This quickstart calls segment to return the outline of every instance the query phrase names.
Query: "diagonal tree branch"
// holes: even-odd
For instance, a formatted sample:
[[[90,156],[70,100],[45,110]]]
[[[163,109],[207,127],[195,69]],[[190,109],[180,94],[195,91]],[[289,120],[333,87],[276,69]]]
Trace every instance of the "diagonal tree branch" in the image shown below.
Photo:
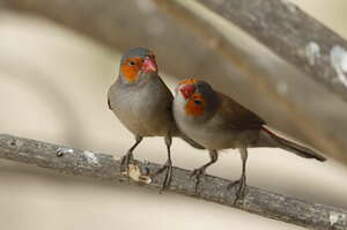
[[[227,20],[235,24],[258,40],[278,55],[299,69],[305,72],[313,79],[321,82],[337,95],[347,101],[347,41],[342,38],[337,34],[304,12],[289,0],[254,0],[250,1],[228,0],[196,0],[200,3]]]
[[[194,180],[190,179],[190,171],[178,168],[174,168],[172,184],[169,189],[170,191],[192,196],[224,205],[241,209],[245,211],[266,217],[314,229],[347,229],[347,210],[340,209],[319,204],[311,203],[299,200],[294,198],[249,186],[247,187],[244,202],[240,202],[235,206],[234,202],[235,196],[235,190],[226,190],[227,185],[232,182],[221,178],[210,176],[203,176],[199,194],[194,194]],[[0,158],[31,164],[41,167],[59,171],[64,174],[70,174],[94,178],[116,182],[130,183],[135,184],[133,180],[126,178],[120,171],[120,162],[110,155],[95,153],[88,151],[84,151],[73,148],[2,134],[0,136]],[[159,175],[149,183],[142,183],[146,188],[157,189],[160,187],[163,177]],[[159,165],[151,163],[144,163],[138,162],[139,167],[148,169],[151,171],[157,169]],[[136,180],[141,178],[136,170],[131,176]]]

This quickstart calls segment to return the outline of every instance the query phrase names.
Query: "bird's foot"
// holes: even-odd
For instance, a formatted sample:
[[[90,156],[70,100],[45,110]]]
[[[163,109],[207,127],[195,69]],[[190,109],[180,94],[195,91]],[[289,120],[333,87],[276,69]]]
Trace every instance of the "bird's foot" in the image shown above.
[[[166,189],[170,186],[172,178],[172,163],[169,159],[164,165],[155,172],[153,174],[154,177],[166,171],[166,173],[161,187],[160,192],[164,191]]]
[[[229,190],[230,190],[235,187],[236,189],[236,197],[234,201],[234,206],[240,200],[242,201],[244,199],[246,187],[246,177],[244,176],[243,175],[240,179],[234,182],[229,184],[227,188]]]
[[[192,173],[190,175],[191,178],[194,177],[196,178],[195,189],[194,188],[195,193],[198,193],[198,188],[201,181],[201,176],[205,175],[206,167],[201,167],[199,168],[198,168],[192,171]]]

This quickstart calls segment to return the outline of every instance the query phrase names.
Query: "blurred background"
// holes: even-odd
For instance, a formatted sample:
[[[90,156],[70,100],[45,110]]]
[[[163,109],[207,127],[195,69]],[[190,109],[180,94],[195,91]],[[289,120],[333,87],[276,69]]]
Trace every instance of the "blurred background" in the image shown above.
[[[274,106],[266,103],[266,98],[248,90],[247,83],[233,68],[228,79],[213,75],[213,69],[205,66],[216,64],[211,59],[215,54],[193,49],[202,44],[192,41],[187,43],[187,37],[179,37],[183,32],[174,28],[172,33],[177,33],[176,45],[187,44],[173,53],[174,45],[165,53],[166,37],[159,37],[162,32],[170,29],[154,20],[149,28],[136,18],[126,15],[160,14],[148,1],[119,1],[122,14],[113,26],[120,34],[109,41],[99,41],[49,20],[26,12],[19,12],[0,8],[0,103],[2,107],[0,115],[0,132],[121,156],[133,142],[133,137],[118,121],[111,111],[107,109],[106,92],[117,76],[119,59],[122,51],[135,46],[148,46],[158,53],[157,58],[164,81],[173,89],[179,79],[195,76],[208,80],[264,117],[271,125],[304,141],[304,136],[296,135],[296,127],[292,125],[289,115],[277,110]],[[134,186],[120,185],[61,175],[51,171],[0,159],[0,228],[8,230],[54,229],[137,229],[240,229],[302,229],[295,226],[267,219],[216,204],[168,193],[159,194]],[[277,149],[251,149],[248,165],[248,184],[313,202],[347,208],[347,185],[345,181],[347,169],[331,159],[324,164],[311,160],[307,160]],[[300,103],[309,105],[308,112],[320,119],[323,127],[330,127],[333,136],[346,133],[346,105],[327,91],[305,77],[291,66],[284,63],[264,48],[241,33],[235,32],[234,39],[241,41],[245,50],[255,57],[255,61],[269,72],[269,76],[278,81],[279,90],[285,91]],[[300,7],[347,39],[347,2],[343,0],[292,0]],[[176,166],[188,169],[196,168],[208,160],[208,154],[204,151],[194,150],[180,140],[173,140],[173,159]],[[209,169],[210,174],[237,180],[240,174],[241,162],[236,151],[229,150],[221,153],[220,161]],[[137,149],[135,155],[139,159],[145,159],[159,163],[164,162],[166,157],[164,143],[161,138],[147,138]],[[184,50],[194,52],[199,58],[191,67]],[[141,36],[146,36],[138,32],[144,29],[157,37],[141,42]],[[119,49],[111,49],[107,44],[118,42]],[[303,95],[295,95],[293,89],[302,89]],[[290,76],[279,79],[279,75]]]

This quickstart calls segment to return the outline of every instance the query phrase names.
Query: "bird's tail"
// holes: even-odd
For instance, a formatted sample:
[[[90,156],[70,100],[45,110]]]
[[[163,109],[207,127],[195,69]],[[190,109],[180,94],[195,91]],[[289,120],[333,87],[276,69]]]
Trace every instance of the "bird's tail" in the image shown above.
[[[277,147],[282,148],[304,158],[312,158],[322,162],[327,160],[327,159],[310,148],[308,147],[293,141],[280,136],[272,131],[267,127],[263,126],[261,131],[260,134],[259,141],[256,143],[257,147]]]

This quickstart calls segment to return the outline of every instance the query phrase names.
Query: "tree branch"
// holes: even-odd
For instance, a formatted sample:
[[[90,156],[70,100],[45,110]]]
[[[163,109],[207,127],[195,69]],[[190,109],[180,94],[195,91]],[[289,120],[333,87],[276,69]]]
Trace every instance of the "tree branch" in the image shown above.
[[[254,0],[250,1],[228,0],[197,0],[197,1],[225,19],[235,24],[255,38],[285,60],[295,65],[295,67],[305,72],[313,79],[321,82],[337,95],[347,101],[347,41],[312,17],[307,14],[288,0]]]
[[[340,209],[319,204],[311,203],[299,200],[294,198],[249,186],[247,187],[244,202],[238,202],[235,207],[234,203],[235,195],[235,190],[227,190],[226,187],[231,181],[208,175],[203,177],[199,188],[200,194],[194,194],[194,187],[195,181],[190,178],[190,171],[178,168],[174,168],[173,173],[173,179],[169,190],[173,192],[195,197],[233,207],[252,213],[266,217],[314,229],[347,229],[347,210]],[[44,168],[56,170],[64,174],[70,174],[100,179],[115,182],[119,182],[135,184],[139,184],[120,173],[120,162],[110,155],[103,154],[80,150],[64,146],[27,139],[4,134],[0,134],[0,158],[31,164]],[[142,178],[148,178],[144,175],[139,175],[136,169],[130,175],[135,180],[142,179],[145,183],[140,183],[145,187],[158,190],[163,180],[163,176],[159,176],[149,181]],[[137,162],[139,168],[146,169],[153,171],[159,168],[159,165],[152,163],[145,163]]]

